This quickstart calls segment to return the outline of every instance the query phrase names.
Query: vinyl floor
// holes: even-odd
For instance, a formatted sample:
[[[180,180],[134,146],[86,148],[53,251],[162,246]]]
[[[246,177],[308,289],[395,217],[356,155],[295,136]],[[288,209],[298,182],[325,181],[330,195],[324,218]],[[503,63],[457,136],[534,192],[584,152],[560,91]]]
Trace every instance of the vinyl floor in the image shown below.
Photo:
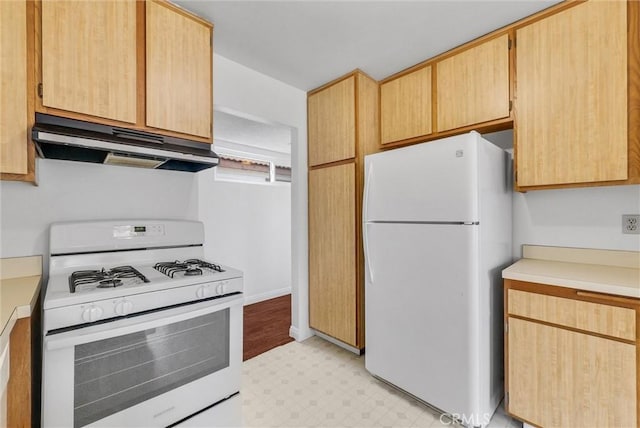
[[[419,428],[459,426],[422,403],[371,376],[364,368],[364,359],[318,337],[313,337],[303,342],[292,342],[272,349],[244,362],[241,392],[243,426],[250,427],[413,427]],[[489,428],[511,428],[522,427],[520,423],[508,417],[501,406],[491,420]]]

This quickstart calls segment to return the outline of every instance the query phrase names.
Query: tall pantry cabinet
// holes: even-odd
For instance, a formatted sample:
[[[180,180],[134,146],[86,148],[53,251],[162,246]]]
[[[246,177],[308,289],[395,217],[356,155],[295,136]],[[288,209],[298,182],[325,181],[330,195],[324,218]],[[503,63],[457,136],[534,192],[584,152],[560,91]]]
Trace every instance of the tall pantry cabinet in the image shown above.
[[[361,233],[361,211],[364,180],[364,155],[377,151],[378,141],[378,83],[360,71],[357,70],[308,93],[308,112],[309,274],[309,301],[310,327],[357,349],[364,349],[364,258]]]

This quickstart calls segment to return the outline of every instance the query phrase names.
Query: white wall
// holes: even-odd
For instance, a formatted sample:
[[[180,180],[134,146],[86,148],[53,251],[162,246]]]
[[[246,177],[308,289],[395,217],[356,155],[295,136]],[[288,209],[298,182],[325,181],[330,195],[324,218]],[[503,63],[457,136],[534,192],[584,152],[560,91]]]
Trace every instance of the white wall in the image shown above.
[[[141,217],[184,219],[198,219],[204,222],[207,235],[206,251],[216,258],[224,253],[220,237],[232,230],[247,231],[253,226],[267,224],[267,218],[259,216],[257,203],[241,214],[242,209],[232,212],[234,198],[253,192],[228,183],[213,183],[211,171],[194,174],[99,165],[51,160],[38,160],[39,187],[15,182],[0,182],[0,258],[48,253],[48,227],[52,222],[63,221]],[[216,105],[295,128],[292,146],[292,178],[290,202],[290,239],[284,231],[276,235],[285,240],[291,239],[291,249],[272,247],[285,260],[267,274],[272,288],[292,286],[292,332],[301,340],[311,335],[308,325],[308,306],[306,134],[306,93],[220,56],[214,54],[214,101]],[[229,265],[251,264],[246,270],[250,294],[263,293],[257,272],[270,258],[255,263],[256,245],[265,240],[275,241],[272,236],[254,235],[255,242],[244,241],[253,252],[242,254],[241,249],[229,256]],[[253,201],[281,198],[285,187],[271,189],[259,196],[253,195]],[[269,231],[285,230],[281,224]],[[286,222],[286,214],[277,218]]]
[[[640,184],[629,186],[610,186],[583,188],[530,191],[526,193],[516,193],[513,200],[514,230],[514,257],[521,258],[521,244],[528,244],[640,251],[640,235],[626,235],[621,232],[621,214],[640,214]]]
[[[626,235],[621,233],[621,214],[640,214],[640,185],[630,186],[610,186],[530,191],[526,193],[515,192],[513,200],[513,256],[520,259],[522,253],[521,248],[523,244],[640,251],[640,235]],[[511,130],[482,135],[488,140],[505,149],[513,149],[513,134]]]
[[[0,257],[9,257],[33,255],[46,255],[48,251],[48,227],[52,222],[126,218],[149,218],[198,219],[197,180],[195,174],[173,171],[153,170],[54,160],[38,160],[37,170],[39,186],[18,182],[0,181]]]
[[[301,340],[311,335],[308,325],[307,201],[306,98],[305,92],[274,79],[218,55],[214,53],[214,105],[220,107],[295,128],[292,146],[292,168],[290,232],[291,242],[290,253],[283,253],[281,257],[291,257],[291,275],[288,279],[292,289],[292,333]],[[215,260],[217,255],[232,258],[242,264],[255,259],[258,249],[249,247],[258,240],[257,236],[250,238],[248,234],[251,229],[257,230],[265,226],[267,219],[260,217],[260,211],[243,211],[243,207],[222,207],[223,204],[233,204],[234,198],[245,199],[253,193],[256,198],[267,197],[266,190],[249,189],[230,183],[214,183],[212,170],[199,174],[199,217],[205,224],[207,236],[206,250]],[[266,258],[256,265],[246,265],[245,270],[246,279],[245,284],[248,294],[259,295],[264,285],[259,283],[259,266],[270,259]],[[225,228],[236,230],[247,244],[246,248],[236,248],[226,256],[224,247],[234,248],[232,242],[221,242],[220,237],[231,238]],[[263,230],[262,239],[272,241],[281,235],[286,240],[284,232]],[[232,218],[241,218],[248,222],[244,226],[230,222]],[[282,287],[281,282],[273,276],[272,291]],[[227,218],[227,223],[216,223],[219,218]],[[271,193],[275,194],[283,189],[272,189]],[[224,199],[217,196],[224,194]],[[249,254],[241,253],[249,250]]]
[[[247,304],[290,293],[291,288],[291,187],[287,184],[268,185],[213,181],[213,173],[205,172],[201,178],[207,185],[200,183],[209,195],[201,194],[201,211],[206,212],[205,221],[206,233],[205,254],[208,259],[242,270],[244,274],[244,286],[245,300]]]

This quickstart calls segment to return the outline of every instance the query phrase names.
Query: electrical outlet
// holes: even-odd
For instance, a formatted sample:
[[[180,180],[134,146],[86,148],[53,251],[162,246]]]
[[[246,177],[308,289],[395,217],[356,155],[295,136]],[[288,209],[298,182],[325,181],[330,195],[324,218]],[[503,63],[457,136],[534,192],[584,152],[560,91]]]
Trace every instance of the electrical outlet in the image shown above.
[[[640,234],[640,215],[622,215],[622,234]]]

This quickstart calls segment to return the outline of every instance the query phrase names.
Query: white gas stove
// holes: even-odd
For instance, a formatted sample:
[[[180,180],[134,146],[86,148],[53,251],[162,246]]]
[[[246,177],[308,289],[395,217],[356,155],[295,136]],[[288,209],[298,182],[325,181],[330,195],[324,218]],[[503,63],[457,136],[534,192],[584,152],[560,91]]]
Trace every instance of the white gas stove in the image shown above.
[[[44,300],[43,426],[164,426],[175,423],[238,392],[242,357],[242,301],[243,280],[241,271],[203,259],[204,228],[201,222],[163,220],[126,220],[53,224],[50,231],[50,275]]]

